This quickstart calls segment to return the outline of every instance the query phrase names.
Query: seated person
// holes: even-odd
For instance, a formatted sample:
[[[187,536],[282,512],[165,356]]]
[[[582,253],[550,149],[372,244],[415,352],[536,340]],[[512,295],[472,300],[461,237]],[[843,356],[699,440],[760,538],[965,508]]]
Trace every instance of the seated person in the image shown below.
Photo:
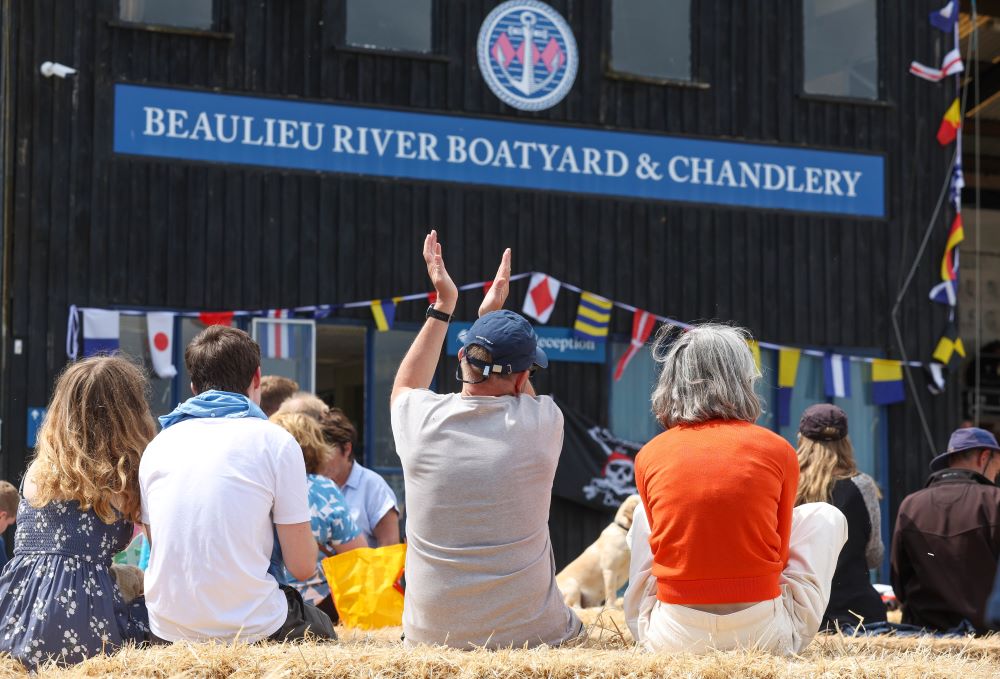
[[[307,392],[299,391],[283,402],[276,412],[304,414],[318,420],[329,411],[329,407],[324,401],[314,394]]]
[[[811,406],[805,410],[800,420],[797,453],[800,470],[796,506],[812,502],[827,502],[838,508],[846,517],[848,525],[848,540],[841,551],[833,578],[830,602],[823,617],[823,629],[843,629],[887,621],[886,608],[870,581],[869,570],[881,564],[884,552],[880,529],[881,521],[878,489],[872,477],[858,471],[848,431],[847,413],[835,405],[823,403]]]
[[[48,410],[37,439],[36,454],[25,475],[13,558],[0,574],[0,652],[8,653],[32,669],[49,660],[70,664],[117,649],[127,642],[142,643],[148,632],[145,602],[140,597],[126,605],[110,571],[114,556],[128,545],[140,512],[138,473],[141,454],[156,430],[144,396],[149,387],[142,370],[123,358],[102,356],[72,362],[58,378]]]
[[[139,472],[142,495],[142,520],[152,547],[145,585],[153,641],[210,640],[253,642],[302,638],[307,632],[321,638],[336,638],[329,616],[303,600],[296,588],[279,584],[268,571],[276,531],[286,569],[297,579],[306,580],[315,573],[318,549],[311,530],[306,471],[301,449],[289,433],[267,420],[260,408],[260,348],[244,331],[214,324],[198,334],[186,348],[185,361],[195,396],[161,419],[162,430],[145,450]]]
[[[299,391],[299,386],[297,382],[287,377],[276,375],[266,375],[261,377],[261,410],[269,417],[279,410],[281,405]]]
[[[325,464],[329,449],[323,438],[322,430],[318,422],[305,415],[293,413],[278,413],[269,420],[282,427],[294,437],[302,450],[308,479],[308,489],[312,531],[320,552],[315,573],[305,580],[299,580],[287,574],[287,582],[298,590],[306,602],[314,605],[335,621],[338,616],[322,566],[323,558],[368,545],[353,520],[343,496],[333,481],[319,474],[319,469]]]
[[[391,395],[391,419],[396,448],[402,462],[409,515],[403,626],[406,644],[440,644],[462,649],[560,645],[584,632],[578,617],[566,606],[557,587],[548,524],[552,485],[563,441],[563,415],[550,397],[536,396],[529,380],[529,372],[548,363],[527,320],[512,311],[501,310],[510,274],[510,250],[505,251],[500,269],[460,352],[462,393],[437,394],[429,390],[459,293],[447,273],[434,230],[425,239],[424,258],[438,298],[399,368]]]
[[[639,645],[652,652],[704,652],[752,647],[782,655],[796,654],[807,646],[818,630],[829,601],[831,583],[841,548],[848,537],[845,516],[829,503],[812,503],[793,508],[800,473],[794,449],[779,435],[755,424],[762,408],[753,387],[761,376],[747,343],[749,335],[740,329],[715,324],[694,326],[675,337],[666,325],[657,338],[653,354],[662,367],[652,398],[653,412],[666,430],[643,447],[635,459],[636,483],[644,508],[635,512],[629,537],[631,552],[630,581],[624,604],[626,621]]]
[[[330,454],[322,473],[336,483],[342,491],[354,519],[370,547],[398,544],[400,540],[399,515],[395,493],[388,484],[379,474],[366,468],[354,459],[354,449],[357,435],[356,428],[340,408],[331,408],[320,420],[326,441],[330,448]]]
[[[966,621],[982,633],[989,629],[985,611],[1000,552],[1000,489],[994,484],[1000,469],[1000,447],[992,433],[979,428],[960,428],[952,434],[946,451],[930,462],[931,474],[925,487],[905,497],[899,508],[891,549],[891,568],[892,586],[903,611],[902,622],[941,632],[953,629]]]

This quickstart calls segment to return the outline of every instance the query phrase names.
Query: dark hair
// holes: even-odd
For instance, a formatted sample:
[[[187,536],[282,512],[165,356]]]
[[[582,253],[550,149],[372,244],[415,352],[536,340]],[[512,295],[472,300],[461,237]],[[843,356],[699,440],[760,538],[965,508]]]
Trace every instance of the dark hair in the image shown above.
[[[329,445],[342,445],[348,443],[352,443],[352,454],[356,445],[357,431],[354,425],[345,414],[343,410],[337,407],[332,407],[320,418],[324,439]]]
[[[245,331],[226,326],[212,325],[197,335],[185,349],[185,361],[195,393],[211,390],[219,390],[242,394],[246,393],[260,364],[260,347]]]
[[[290,398],[300,389],[297,382],[287,377],[276,375],[266,375],[261,378],[261,408],[268,417],[274,414],[286,400]]]

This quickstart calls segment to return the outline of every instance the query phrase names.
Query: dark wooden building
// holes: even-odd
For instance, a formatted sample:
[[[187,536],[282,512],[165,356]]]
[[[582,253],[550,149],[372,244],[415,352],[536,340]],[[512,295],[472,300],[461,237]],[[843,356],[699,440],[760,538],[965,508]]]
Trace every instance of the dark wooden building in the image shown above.
[[[934,85],[907,74],[910,60],[939,64],[952,38],[927,24],[928,5],[906,12],[889,0],[727,2],[720,0],[632,3],[597,0],[550,0],[574,34],[579,58],[575,81],[562,100],[540,111],[519,110],[494,95],[477,60],[477,36],[496,1],[458,0],[388,3],[394,10],[380,15],[377,0],[216,0],[199,3],[116,0],[4,0],[2,53],[3,251],[2,475],[17,480],[28,459],[29,408],[43,407],[65,358],[69,305],[108,309],[253,310],[386,299],[428,288],[418,246],[430,226],[440,231],[450,271],[459,284],[490,279],[502,248],[512,246],[516,271],[539,271],[599,295],[684,321],[719,319],[747,326],[762,341],[854,355],[901,358],[889,313],[933,213],[952,153],[934,139],[941,116],[957,92],[954,79]],[[723,204],[694,192],[665,199],[563,187],[557,189],[430,176],[406,177],[122,152],[116,137],[116,94],[123,85],[149,86],[181,97],[206,93],[248,96],[253,101],[312,102],[391,114],[431,113],[498,124],[529,123],[596,136],[619,131],[697,144],[724,141],[786,151],[838,152],[882,160],[881,217],[816,209]],[[369,309],[338,309],[317,324],[314,389],[359,419],[367,463],[394,474],[383,392],[427,305],[400,302],[393,333],[376,333]],[[922,485],[932,451],[914,404],[919,398],[936,449],[962,417],[959,389],[932,398],[918,368],[904,402],[884,407],[871,404],[866,363],[856,363],[853,396],[846,401],[861,459],[884,487],[891,515],[904,495]],[[649,359],[630,365],[628,381],[612,382],[614,362],[628,340],[632,316],[616,309],[605,363],[554,363],[539,385],[591,420],[635,439],[648,432]],[[947,319],[947,309],[929,301],[951,217],[945,208],[898,315],[907,358],[927,361]],[[555,497],[550,523],[560,565],[576,554],[607,523],[608,515]],[[796,405],[823,398],[821,359],[803,357]],[[183,396],[184,371],[178,379],[154,381],[154,410],[161,412]],[[122,316],[121,346],[144,352],[142,317]],[[548,325],[572,327],[578,298],[564,289]],[[481,296],[469,292],[459,306],[459,318],[472,318]],[[200,326],[195,318],[178,318],[177,337],[186,341]],[[777,359],[764,351],[765,388],[775,387]],[[65,78],[41,75],[44,61],[77,69]],[[453,359],[438,372],[438,388],[452,388]],[[508,306],[519,310],[527,281],[516,282]]]

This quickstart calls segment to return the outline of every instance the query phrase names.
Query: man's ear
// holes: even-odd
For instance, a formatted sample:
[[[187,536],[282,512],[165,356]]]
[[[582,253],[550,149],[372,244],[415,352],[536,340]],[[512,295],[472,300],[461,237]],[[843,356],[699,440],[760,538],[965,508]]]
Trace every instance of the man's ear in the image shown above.
[[[525,391],[525,388],[530,378],[530,371],[525,370],[519,373],[515,376],[515,393],[519,395]]]
[[[262,374],[260,366],[258,366],[255,372],[250,385],[252,389],[259,389],[262,377]]]
[[[190,382],[189,384],[192,395],[197,396],[199,392],[197,391],[193,382]]]
[[[350,458],[353,454],[353,446],[352,442],[347,442],[341,445],[344,451],[346,456]]]

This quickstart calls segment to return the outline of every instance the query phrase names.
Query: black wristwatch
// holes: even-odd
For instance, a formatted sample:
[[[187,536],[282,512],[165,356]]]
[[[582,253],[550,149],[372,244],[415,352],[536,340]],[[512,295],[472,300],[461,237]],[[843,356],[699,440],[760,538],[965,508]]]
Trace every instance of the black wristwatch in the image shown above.
[[[428,319],[432,318],[449,324],[453,315],[450,315],[434,308],[433,303],[427,310],[425,316]]]

